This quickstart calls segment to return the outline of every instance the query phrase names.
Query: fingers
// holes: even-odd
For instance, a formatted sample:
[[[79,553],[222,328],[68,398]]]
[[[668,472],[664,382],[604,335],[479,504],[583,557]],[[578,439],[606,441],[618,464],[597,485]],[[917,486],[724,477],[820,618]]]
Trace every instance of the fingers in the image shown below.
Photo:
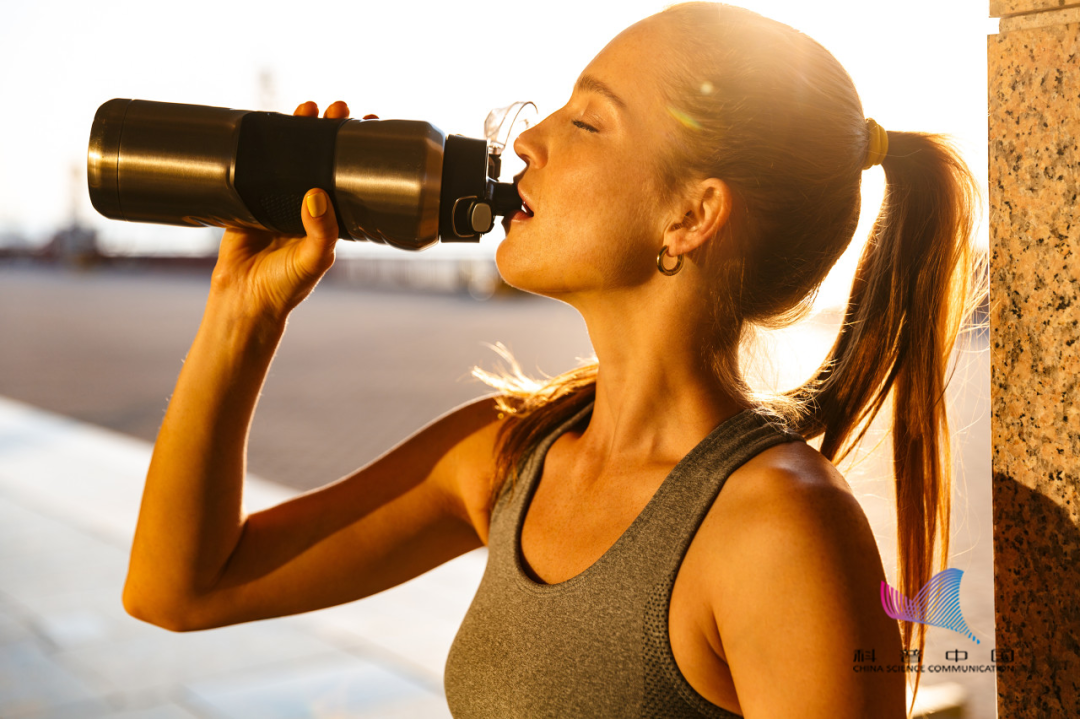
[[[348,118],[350,115],[350,110],[346,102],[338,100],[328,106],[323,116],[324,118],[337,119]],[[293,114],[298,116],[319,117],[318,105],[312,100],[299,104]],[[368,114],[361,118],[365,120],[374,119],[379,119],[378,115],[374,114]]]
[[[306,265],[317,272],[325,272],[334,262],[334,250],[338,237],[338,227],[333,206],[327,193],[317,188],[311,190],[305,195],[301,215],[306,234],[301,246],[301,255]]]
[[[347,104],[343,101],[338,100],[328,106],[324,114],[325,118],[339,119],[349,117],[350,110]]]
[[[316,103],[312,101],[308,101],[298,105],[293,114],[299,116],[318,117],[318,107]]]

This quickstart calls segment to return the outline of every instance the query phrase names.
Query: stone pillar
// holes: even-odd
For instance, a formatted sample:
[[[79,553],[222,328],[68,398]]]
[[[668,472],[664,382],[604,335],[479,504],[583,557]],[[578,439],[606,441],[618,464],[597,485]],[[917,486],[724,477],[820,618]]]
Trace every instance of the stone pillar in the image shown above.
[[[1004,718],[1080,717],[1080,409],[1080,216],[1080,2],[1065,0],[990,0],[990,16],[1000,18],[1000,34],[988,37],[989,163],[991,262],[991,347],[996,643],[998,655],[998,717]],[[1002,651],[1012,652],[1012,663],[1002,663]]]

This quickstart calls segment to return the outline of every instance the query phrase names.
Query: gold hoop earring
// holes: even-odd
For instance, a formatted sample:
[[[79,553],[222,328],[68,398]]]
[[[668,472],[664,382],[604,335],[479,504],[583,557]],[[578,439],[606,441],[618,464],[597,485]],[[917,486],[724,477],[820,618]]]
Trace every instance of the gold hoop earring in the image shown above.
[[[676,264],[671,268],[665,268],[663,262],[664,255],[668,253],[668,246],[665,244],[658,255],[657,260],[657,266],[659,271],[664,275],[671,276],[676,274],[681,270],[683,263],[683,256],[681,255],[674,256],[676,260]]]

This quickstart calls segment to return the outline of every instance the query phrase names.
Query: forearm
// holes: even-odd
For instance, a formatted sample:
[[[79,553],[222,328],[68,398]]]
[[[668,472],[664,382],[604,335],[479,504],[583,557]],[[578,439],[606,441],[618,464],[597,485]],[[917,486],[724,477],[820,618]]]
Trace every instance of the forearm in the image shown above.
[[[284,321],[265,319],[244,311],[243,300],[234,296],[212,293],[202,322],[181,371],[158,436],[146,480],[124,593],[127,608],[143,614],[177,611],[212,586],[239,539],[243,527],[242,490],[245,471],[247,437],[256,403],[275,351],[284,330]]]

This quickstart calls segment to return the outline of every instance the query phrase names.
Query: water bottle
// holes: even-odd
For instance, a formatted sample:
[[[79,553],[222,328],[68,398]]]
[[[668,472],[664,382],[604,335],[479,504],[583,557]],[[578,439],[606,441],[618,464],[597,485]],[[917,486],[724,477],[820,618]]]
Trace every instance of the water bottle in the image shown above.
[[[96,211],[111,219],[176,225],[252,228],[302,236],[301,203],[307,191],[316,187],[328,192],[335,212],[341,239],[373,241],[415,251],[439,242],[476,242],[494,227],[494,216],[511,214],[522,207],[515,183],[498,183],[501,147],[493,137],[513,110],[532,103],[517,103],[488,115],[485,140],[445,133],[426,121],[329,119],[205,106],[113,98],[98,109],[91,129],[87,168],[90,199]]]

